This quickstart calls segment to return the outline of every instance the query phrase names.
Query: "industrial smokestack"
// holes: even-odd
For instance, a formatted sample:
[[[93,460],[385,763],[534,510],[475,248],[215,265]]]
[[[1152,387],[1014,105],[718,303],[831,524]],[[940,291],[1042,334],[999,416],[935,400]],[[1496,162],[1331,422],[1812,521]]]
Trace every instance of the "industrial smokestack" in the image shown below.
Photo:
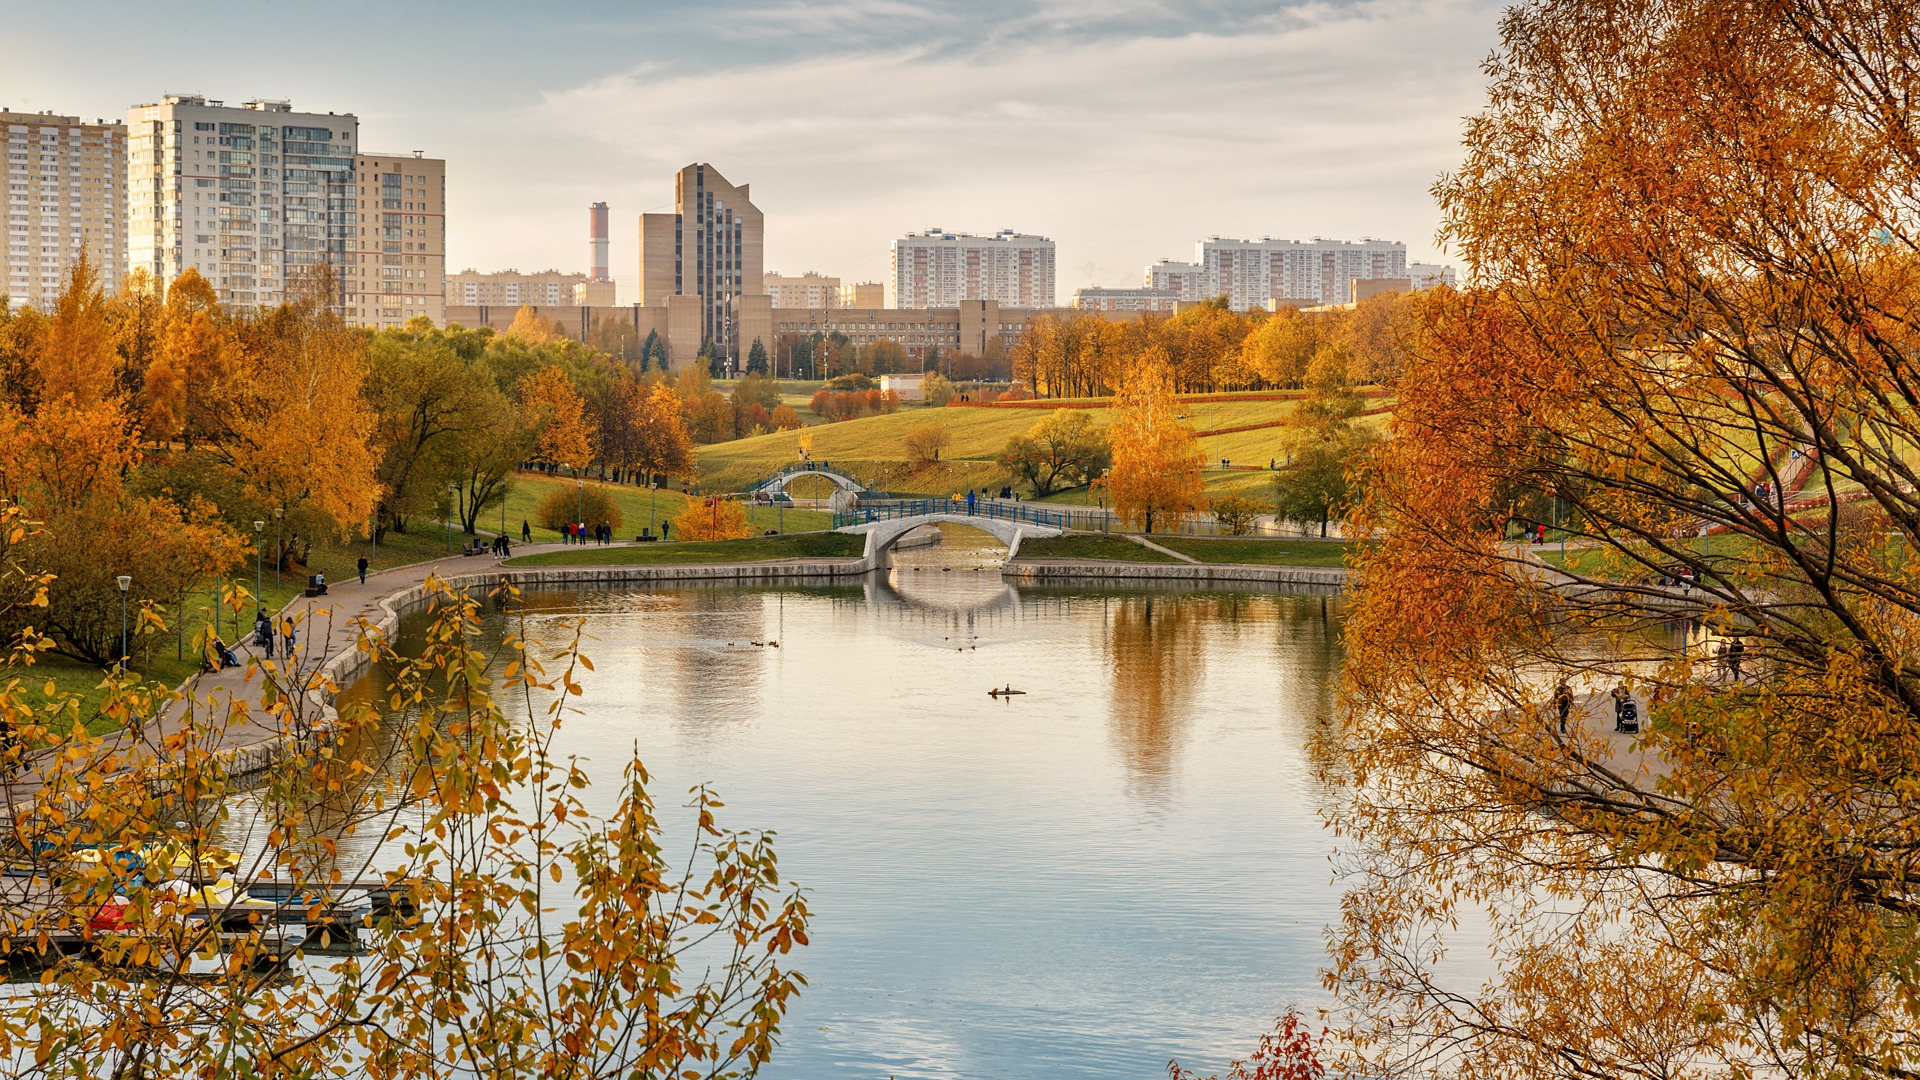
[[[604,202],[596,202],[590,206],[590,264],[589,279],[595,281],[606,281],[610,279],[609,268],[609,218],[608,205]]]

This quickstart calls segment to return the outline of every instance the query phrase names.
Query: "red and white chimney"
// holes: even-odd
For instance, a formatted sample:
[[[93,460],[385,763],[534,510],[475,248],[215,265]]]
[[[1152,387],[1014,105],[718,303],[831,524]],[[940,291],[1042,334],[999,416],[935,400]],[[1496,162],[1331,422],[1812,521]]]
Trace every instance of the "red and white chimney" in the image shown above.
[[[597,202],[590,205],[590,262],[589,279],[595,281],[606,281],[610,279],[609,266],[609,216],[608,205],[604,202]]]

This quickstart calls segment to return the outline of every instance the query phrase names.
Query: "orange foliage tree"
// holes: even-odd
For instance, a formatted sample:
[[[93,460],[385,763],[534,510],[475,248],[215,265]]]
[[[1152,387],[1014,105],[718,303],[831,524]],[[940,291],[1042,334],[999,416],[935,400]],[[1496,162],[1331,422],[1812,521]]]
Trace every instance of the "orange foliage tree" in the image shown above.
[[[535,461],[578,471],[593,460],[595,433],[585,411],[584,403],[565,370],[554,364],[547,364],[522,379],[519,388],[523,408],[539,417],[539,433],[535,448]]]
[[[1908,1077],[1920,1068],[1920,783],[1920,510],[1913,465],[1920,438],[1920,239],[1911,210],[1920,175],[1914,71],[1920,70],[1920,13],[1874,3],[1537,0],[1507,14],[1486,108],[1468,124],[1464,166],[1439,185],[1448,243],[1466,254],[1477,288],[1420,303],[1389,441],[1377,454],[1356,523],[1382,540],[1360,559],[1364,585],[1348,623],[1343,715],[1320,739],[1350,881],[1327,977],[1345,1003],[1354,1074],[1475,1077]],[[1571,532],[1569,573],[1555,572],[1506,539],[1513,521],[1559,523]],[[1462,921],[1485,927],[1494,964],[1467,980],[1437,960]],[[1744,668],[1688,647],[1684,621],[1740,639]],[[1603,693],[1618,688],[1642,708],[1638,734],[1616,734]],[[1554,699],[1563,678],[1575,700],[1564,732]]]
[[[1171,378],[1164,364],[1151,358],[1137,365],[1116,397],[1116,418],[1106,432],[1112,464],[1101,484],[1109,495],[1111,507],[1128,528],[1177,530],[1181,522],[1204,511],[1206,503],[1202,470],[1204,461],[1191,428],[1179,421]]]
[[[748,522],[743,504],[738,501],[717,496],[708,496],[690,501],[682,512],[673,519],[673,535],[683,540],[700,541],[738,539],[754,535],[754,529]]]

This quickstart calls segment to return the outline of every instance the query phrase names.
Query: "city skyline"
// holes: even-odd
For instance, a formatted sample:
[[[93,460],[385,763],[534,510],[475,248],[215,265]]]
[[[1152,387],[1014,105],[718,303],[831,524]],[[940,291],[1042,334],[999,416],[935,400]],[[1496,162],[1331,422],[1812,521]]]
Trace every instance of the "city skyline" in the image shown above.
[[[1451,261],[1432,241],[1438,218],[1426,189],[1456,159],[1460,118],[1480,105],[1478,64],[1494,40],[1498,5],[1474,0],[1376,0],[1312,5],[1218,1],[1179,8],[1120,0],[1086,8],[1046,3],[848,3],[808,5],[730,1],[699,7],[589,3],[531,22],[506,5],[424,5],[396,15],[393,35],[361,43],[344,66],[293,70],[241,44],[299,21],[297,12],[247,8],[246,19],[220,17],[220,5],[152,31],[169,49],[139,48],[140,35],[97,36],[55,10],[25,10],[9,29],[23,44],[0,77],[0,102],[19,110],[123,118],[131,104],[185,91],[233,100],[274,97],[359,116],[369,139],[387,150],[421,149],[448,161],[449,264],[487,269],[536,266],[585,271],[580,210],[607,201],[614,223],[610,264],[622,295],[638,295],[637,217],[671,207],[673,191],[658,179],[695,160],[751,178],[769,222],[766,265],[860,281],[886,278],[891,239],[932,227],[987,233],[1010,227],[1055,238],[1059,246],[1058,303],[1083,286],[1139,286],[1140,269],[1209,235],[1391,237],[1407,242],[1410,261]],[[132,20],[140,9],[109,0],[100,17]],[[224,56],[217,80],[194,58],[206,50]]]

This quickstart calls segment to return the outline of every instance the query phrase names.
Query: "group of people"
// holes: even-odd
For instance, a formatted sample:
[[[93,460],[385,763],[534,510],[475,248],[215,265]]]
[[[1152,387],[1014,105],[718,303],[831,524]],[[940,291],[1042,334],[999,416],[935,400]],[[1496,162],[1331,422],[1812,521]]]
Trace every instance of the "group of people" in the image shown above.
[[[283,656],[290,659],[294,656],[297,634],[296,624],[291,617],[283,617],[280,622],[278,635],[273,621],[263,613],[257,613],[254,628],[254,645],[267,659],[275,656],[276,638],[280,644]]]
[[[581,523],[566,523],[562,528],[563,544],[582,544],[593,543],[597,545],[609,545],[613,544],[613,528],[609,523],[603,522],[592,525],[590,533],[588,525]]]

